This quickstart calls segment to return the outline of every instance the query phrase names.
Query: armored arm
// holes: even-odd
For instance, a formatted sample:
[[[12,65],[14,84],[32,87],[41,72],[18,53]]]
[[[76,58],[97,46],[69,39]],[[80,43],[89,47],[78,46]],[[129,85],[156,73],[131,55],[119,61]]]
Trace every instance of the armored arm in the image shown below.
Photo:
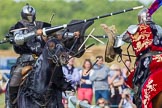
[[[114,46],[114,48],[117,48],[122,46],[125,42],[123,40],[124,35],[126,31],[120,35],[115,37]]]
[[[130,26],[129,26],[127,30],[123,32],[120,36],[116,36],[114,44],[114,50],[117,54],[121,54],[122,50],[120,47],[126,42],[127,43],[131,43],[131,40],[130,35],[134,35],[137,31],[138,29],[138,25],[132,25]]]
[[[65,32],[63,36],[63,38],[66,38],[64,39],[68,38],[72,38],[76,35],[74,33],[70,32]]]
[[[131,43],[131,39],[128,33],[126,31],[122,38],[122,42],[123,41],[127,43]]]
[[[114,46],[113,47],[116,54],[121,54],[122,50],[121,47],[125,42],[123,40],[124,35],[126,32],[125,30],[125,32],[118,36],[117,35],[114,41]]]
[[[117,48],[123,45],[125,42],[130,43],[131,43],[131,39],[129,35],[133,35],[137,32],[138,28],[138,25],[132,25],[130,26],[129,26],[127,30],[122,33],[121,35],[116,37],[114,44],[114,48]]]
[[[130,36],[131,35],[132,35],[136,34],[139,27],[138,25],[130,25],[127,30],[123,35],[123,39],[122,40],[128,43],[131,43],[132,42]]]
[[[70,39],[74,37],[79,37],[80,33],[78,32],[69,32],[63,31],[59,31],[57,32],[56,33],[56,38],[63,39]],[[61,37],[60,38],[60,36],[61,36]]]
[[[13,33],[14,37],[14,42],[18,45],[23,45],[26,41],[27,43],[27,39],[28,41],[31,37],[36,36],[36,31],[33,31],[29,33],[25,33],[24,35],[23,31],[16,31]]]

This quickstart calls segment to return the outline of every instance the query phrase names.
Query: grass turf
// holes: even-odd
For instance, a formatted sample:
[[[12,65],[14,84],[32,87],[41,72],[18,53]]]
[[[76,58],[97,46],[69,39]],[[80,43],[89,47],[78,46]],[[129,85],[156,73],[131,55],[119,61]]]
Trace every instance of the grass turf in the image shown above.
[[[4,108],[5,104],[5,94],[1,94],[0,97],[0,108]]]

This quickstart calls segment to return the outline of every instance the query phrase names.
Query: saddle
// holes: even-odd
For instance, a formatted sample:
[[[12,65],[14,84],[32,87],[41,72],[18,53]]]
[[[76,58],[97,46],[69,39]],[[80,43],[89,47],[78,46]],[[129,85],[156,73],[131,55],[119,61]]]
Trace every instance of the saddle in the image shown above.
[[[22,77],[23,75],[22,80],[22,81],[20,85],[23,85],[24,82],[27,77],[30,70],[32,70],[33,67],[28,65],[28,66],[23,67],[23,68],[21,72]]]

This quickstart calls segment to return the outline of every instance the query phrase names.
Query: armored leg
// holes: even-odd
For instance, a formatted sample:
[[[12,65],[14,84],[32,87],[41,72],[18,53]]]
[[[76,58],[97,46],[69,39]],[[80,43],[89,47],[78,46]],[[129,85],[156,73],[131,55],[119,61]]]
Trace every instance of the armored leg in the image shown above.
[[[19,88],[19,86],[21,82],[22,77],[21,72],[21,71],[23,67],[20,66],[16,67],[16,69],[14,71],[12,76],[10,80],[9,87],[9,94],[11,107],[9,108],[16,108],[16,99]]]
[[[10,101],[11,105],[10,108],[17,108],[17,104],[16,99],[19,87],[19,86],[15,87],[10,87],[9,92],[10,90]]]
[[[6,88],[5,97],[5,108],[10,108],[11,104],[10,105],[9,92],[9,83],[8,83]]]

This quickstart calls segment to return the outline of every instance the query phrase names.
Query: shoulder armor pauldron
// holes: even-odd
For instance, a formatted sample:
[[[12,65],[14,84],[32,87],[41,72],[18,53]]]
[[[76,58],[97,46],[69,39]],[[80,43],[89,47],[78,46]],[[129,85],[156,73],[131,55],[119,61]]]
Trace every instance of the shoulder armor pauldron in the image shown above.
[[[139,27],[138,25],[130,25],[127,30],[130,34],[135,34],[137,31]]]

